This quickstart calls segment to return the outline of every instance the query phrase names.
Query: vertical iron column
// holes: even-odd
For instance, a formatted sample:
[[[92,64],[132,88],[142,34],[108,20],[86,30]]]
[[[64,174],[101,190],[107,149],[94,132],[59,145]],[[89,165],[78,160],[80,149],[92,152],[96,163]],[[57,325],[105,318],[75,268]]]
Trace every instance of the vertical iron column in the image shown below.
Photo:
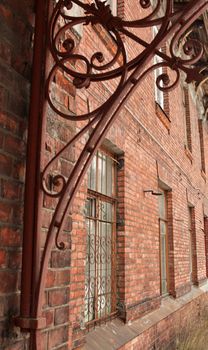
[[[37,0],[35,7],[35,25],[34,48],[32,73],[31,92],[28,129],[25,190],[23,244],[22,269],[21,292],[21,298],[20,315],[16,320],[16,324],[25,330],[30,329],[43,328],[45,323],[43,319],[36,319],[32,313],[40,270],[40,213],[42,197],[42,191],[40,191],[41,164],[43,156],[41,153],[45,129],[44,114],[43,112],[45,100],[44,84],[45,80],[45,68],[47,45],[46,41],[48,20],[49,13],[48,8],[48,0]]]

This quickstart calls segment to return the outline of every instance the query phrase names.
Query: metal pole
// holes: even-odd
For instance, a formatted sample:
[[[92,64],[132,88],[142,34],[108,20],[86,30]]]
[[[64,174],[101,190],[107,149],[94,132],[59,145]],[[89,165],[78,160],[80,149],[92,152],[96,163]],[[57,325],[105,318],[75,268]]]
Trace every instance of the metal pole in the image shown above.
[[[16,324],[25,330],[38,327],[44,324],[43,320],[34,320],[34,308],[35,294],[40,268],[40,211],[42,198],[42,194],[40,190],[40,176],[41,150],[43,150],[43,143],[42,136],[45,131],[45,126],[43,108],[45,97],[44,89],[46,53],[47,47],[46,41],[47,29],[48,5],[48,1],[36,0],[35,11],[36,16],[35,27],[33,65],[32,76],[31,93],[28,128],[28,137],[26,165],[25,195],[24,214],[23,246],[22,265],[21,294],[20,316],[15,321]],[[33,320],[30,319],[32,315]]]

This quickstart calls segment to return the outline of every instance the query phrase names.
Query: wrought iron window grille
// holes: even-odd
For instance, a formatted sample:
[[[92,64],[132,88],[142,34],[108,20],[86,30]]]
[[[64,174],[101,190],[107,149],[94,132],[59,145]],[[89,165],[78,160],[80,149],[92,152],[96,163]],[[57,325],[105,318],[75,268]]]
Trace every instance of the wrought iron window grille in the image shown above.
[[[116,314],[116,201],[115,197],[116,183],[116,171],[115,162],[112,157],[107,156],[103,152],[99,151],[94,158],[88,176],[88,196],[86,204],[87,247],[85,285],[85,320],[88,327],[101,321],[109,318]]]

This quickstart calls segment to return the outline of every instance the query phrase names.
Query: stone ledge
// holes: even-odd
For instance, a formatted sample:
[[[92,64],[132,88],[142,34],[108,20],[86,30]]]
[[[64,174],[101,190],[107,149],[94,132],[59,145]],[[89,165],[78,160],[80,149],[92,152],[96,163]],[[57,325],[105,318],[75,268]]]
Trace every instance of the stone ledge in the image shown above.
[[[201,175],[205,182],[206,182],[206,174],[204,170],[202,168],[201,171]]]
[[[135,339],[144,332],[154,326],[159,322],[165,319],[199,297],[208,292],[208,281],[203,286],[199,287],[195,287],[193,286],[191,291],[185,295],[177,299],[175,299],[169,296],[163,299],[162,298],[162,303],[160,308],[137,320],[133,322],[129,322],[128,324],[124,324],[121,320],[117,319],[110,322],[103,326],[99,327],[87,334],[86,339],[86,343],[83,348],[85,350],[117,350],[119,349],[129,342]]]
[[[168,131],[168,133],[170,133],[171,121],[167,114],[164,111],[156,101],[155,104],[156,114],[157,116],[164,126]]]
[[[189,160],[190,160],[191,164],[193,163],[193,156],[191,152],[188,147],[189,146],[184,145],[184,150],[186,155]]]

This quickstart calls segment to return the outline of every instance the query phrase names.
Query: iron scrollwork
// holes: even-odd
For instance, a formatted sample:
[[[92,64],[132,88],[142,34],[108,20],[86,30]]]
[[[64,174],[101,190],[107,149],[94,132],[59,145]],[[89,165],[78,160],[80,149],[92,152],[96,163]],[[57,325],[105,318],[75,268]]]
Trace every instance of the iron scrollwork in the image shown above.
[[[161,74],[156,81],[157,87],[163,91],[169,91],[176,87],[180,79],[181,71],[185,74],[187,83],[194,81],[200,81],[204,78],[200,71],[193,65],[203,56],[203,48],[199,41],[187,38],[181,53],[178,49],[181,39],[193,23],[208,7],[208,1],[202,0],[188,2],[180,11],[174,11],[173,0],[166,0],[166,7],[163,0],[156,0],[153,6],[150,0],[138,0],[138,6],[145,11],[145,17],[130,21],[113,15],[107,1],[95,0],[89,3],[78,0],[56,0],[49,23],[48,34],[49,51],[53,61],[51,68],[46,79],[46,101],[56,116],[75,122],[81,122],[82,127],[69,141],[48,163],[43,170],[41,180],[42,190],[46,196],[57,198],[58,202],[47,234],[47,238],[42,258],[37,291],[37,317],[41,316],[41,302],[44,289],[45,277],[52,247],[55,241],[59,249],[65,249],[65,243],[60,241],[60,235],[63,229],[67,216],[80,185],[91,163],[96,151],[110,128],[118,116],[122,107],[137,88],[148,75],[159,68],[164,68],[165,73]],[[53,98],[53,84],[57,72],[68,77],[76,90],[86,89],[86,93],[95,84],[102,84],[114,81],[116,85],[114,91],[101,105],[86,113],[75,115],[60,108]],[[76,25],[84,25],[84,35],[88,34],[88,28],[93,28],[99,25],[105,31],[115,48],[113,57],[107,60],[104,52],[96,51],[89,56],[84,53],[77,53],[75,41],[70,33]],[[60,174],[58,170],[54,172],[58,159],[79,140],[87,135],[86,142],[67,178]],[[159,30],[150,43],[145,41],[142,37],[136,35],[136,29],[153,28],[156,25]],[[142,47],[137,56],[129,59],[123,37]],[[161,53],[160,48],[169,40],[169,54]],[[81,9],[83,14],[76,17],[71,12],[75,6]],[[49,186],[48,179],[51,175],[51,185],[59,184],[57,191],[53,191],[53,186]],[[160,62],[152,65],[152,60],[155,55],[160,56]]]
[[[199,70],[192,66],[203,56],[203,46],[198,40],[187,39],[183,47],[184,59],[176,54],[181,39],[195,19],[207,8],[207,2],[201,1],[194,5],[190,2],[183,11],[174,13],[173,1],[167,1],[165,13],[162,17],[158,17],[163,1],[157,0],[153,9],[150,0],[140,0],[140,7],[151,12],[142,19],[127,21],[113,15],[109,5],[104,1],[96,0],[89,5],[78,0],[59,0],[56,4],[50,21],[49,36],[50,50],[54,63],[47,79],[46,90],[47,101],[53,111],[62,118],[73,121],[85,121],[85,125],[48,164],[43,172],[42,181],[44,192],[49,196],[59,197],[59,201],[48,234],[50,236],[54,226],[59,227],[56,234],[57,238],[62,230],[65,218],[80,183],[87,169],[96,150],[112,124],[121,106],[133,92],[136,86],[151,72],[162,67],[175,73],[175,80],[172,82],[167,72],[157,77],[156,84],[161,91],[169,91],[176,87],[179,81],[181,71],[185,72],[187,84],[193,81],[199,81],[203,78]],[[119,82],[113,94],[99,107],[85,114],[79,115],[69,114],[58,108],[51,95],[53,81],[57,71],[70,77],[76,89],[88,89],[91,84],[109,81],[118,78]],[[68,34],[78,23],[87,26],[101,25],[114,43],[116,51],[114,56],[107,64],[103,52],[93,52],[90,58],[83,54],[75,53],[75,40]],[[55,175],[53,181],[61,183],[60,190],[54,194],[46,187],[46,178],[52,166],[63,153],[76,142],[91,129],[91,135],[67,180],[61,175]],[[128,60],[125,46],[122,39],[122,34],[143,46],[143,51],[135,58]],[[158,26],[158,33],[150,44],[145,42],[131,31],[132,28],[144,28]],[[170,44],[170,57],[163,53],[159,49],[169,36],[172,36]],[[75,17],[69,14],[75,5],[81,8],[85,15],[79,17]],[[161,62],[153,65],[147,69],[145,66],[155,54],[161,57]],[[76,69],[72,69],[70,64],[72,61],[77,63]],[[119,58],[120,67],[114,67]],[[79,71],[79,62],[82,66],[83,71]],[[57,247],[64,248],[64,242]]]

